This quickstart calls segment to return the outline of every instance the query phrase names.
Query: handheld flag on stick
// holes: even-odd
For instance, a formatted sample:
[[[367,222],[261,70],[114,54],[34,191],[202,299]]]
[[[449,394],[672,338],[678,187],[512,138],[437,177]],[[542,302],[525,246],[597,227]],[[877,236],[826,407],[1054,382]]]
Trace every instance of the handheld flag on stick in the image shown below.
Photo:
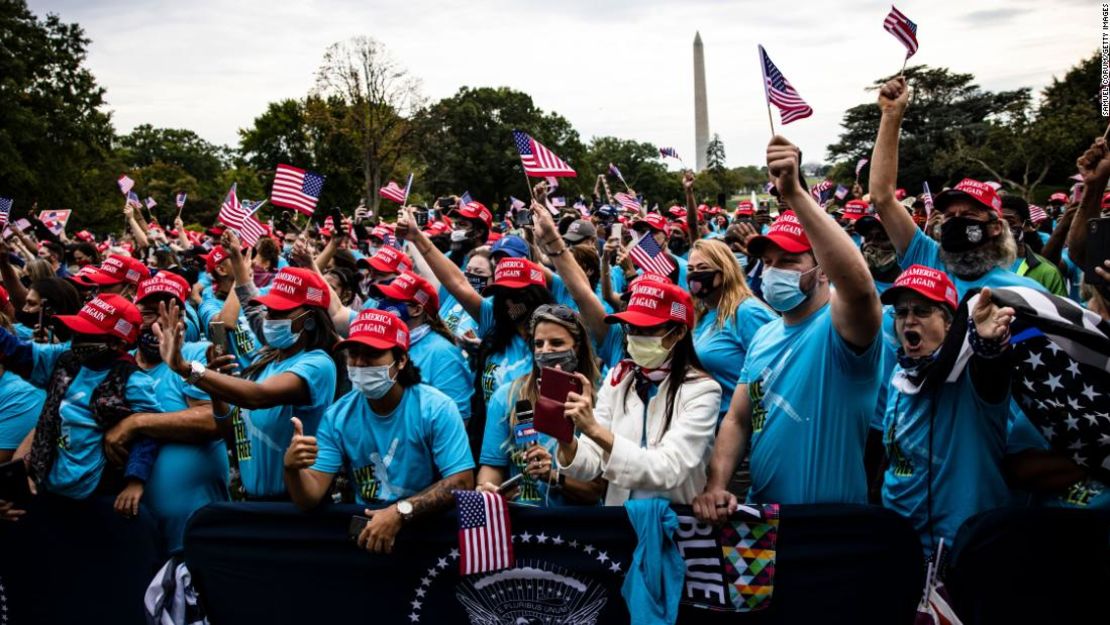
[[[460,198],[460,203],[463,207],[468,204],[474,200],[468,191],[464,191]]]
[[[926,216],[931,215],[933,208],[933,197],[927,181],[923,182],[923,200],[926,211]]]
[[[522,201],[510,195],[510,201],[511,209],[515,211],[523,208],[527,205]]]
[[[515,144],[519,153],[526,176],[539,177],[576,177],[576,172],[565,162],[547,148],[523,131],[513,130]]]
[[[127,195],[126,205],[130,206],[136,209],[140,209],[142,205],[137,194],[133,191],[129,191]]]
[[[645,271],[665,276],[669,275],[676,268],[668,255],[664,253],[650,232],[641,236],[628,252],[629,258],[639,267]]]
[[[308,216],[312,216],[322,190],[325,179],[324,175],[283,164],[279,164],[276,171],[270,200],[274,205],[294,209]]]
[[[237,183],[233,183],[218,213],[217,219],[229,227],[235,229],[243,243],[253,247],[260,237],[264,235],[265,231],[261,223],[253,216],[253,212],[260,208],[264,202],[254,205],[254,211],[246,210],[237,198]]]
[[[0,229],[8,224],[10,217],[10,213],[14,203],[13,199],[9,198],[0,197]]]
[[[857,163],[855,174],[855,179],[858,183],[860,174],[862,170],[867,164],[870,160],[867,158],[861,158]]]
[[[884,21],[884,30],[890,33],[904,45],[907,49],[905,60],[900,74],[904,73],[905,63],[918,49],[918,43],[916,37],[917,25],[908,18],[892,5],[891,10]]]
[[[117,182],[122,194],[127,195],[131,191],[134,186],[134,180],[126,175],[121,175]]]
[[[630,190],[630,188],[619,169],[612,163],[609,163],[609,174],[613,175],[619,179],[626,188],[626,190]]]
[[[765,93],[768,104],[768,112],[772,133],[774,135],[774,127],[770,115],[770,105],[774,104],[780,111],[781,120],[784,125],[813,115],[813,110],[800,96],[770,59],[762,45],[758,46],[765,87]]]
[[[186,202],[187,194],[183,192],[176,194],[175,200],[175,204],[179,211],[182,209]]]
[[[72,213],[70,209],[52,210],[41,211],[38,216],[38,220],[42,222],[45,226],[55,234],[58,234],[63,231]]]
[[[406,185],[404,193],[404,199],[403,204],[407,204],[407,200],[410,194],[414,176],[414,174],[410,172]]]
[[[157,205],[157,202],[151,196],[147,196],[149,197],[145,200],[145,205],[148,210],[152,209],[153,207]]]
[[[644,213],[643,212],[642,206],[635,196],[628,193],[619,192],[614,195],[614,197],[621,205],[625,209],[640,214]]]
[[[842,185],[837,185],[834,195],[838,200],[843,200],[847,195],[850,190]]]
[[[379,196],[383,198],[388,199],[404,206],[406,194],[404,189],[400,188],[398,184],[392,180],[387,183],[387,185],[379,189]]]

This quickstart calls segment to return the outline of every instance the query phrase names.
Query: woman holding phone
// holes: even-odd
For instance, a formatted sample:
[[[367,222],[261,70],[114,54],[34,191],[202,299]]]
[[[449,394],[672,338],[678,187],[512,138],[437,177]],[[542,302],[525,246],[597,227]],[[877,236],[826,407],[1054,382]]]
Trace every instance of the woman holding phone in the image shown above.
[[[720,385],[703,369],[696,354],[691,333],[694,321],[694,306],[689,294],[675,285],[659,281],[642,280],[633,285],[627,310],[605,318],[610,323],[623,323],[631,359],[622,361],[610,371],[597,394],[596,407],[593,400],[593,382],[576,372],[584,392],[569,394],[565,407],[567,417],[572,420],[580,436],[557,446],[558,469],[569,477],[589,481],[601,476],[608,481],[604,505],[621,505],[629,499],[660,498],[687,505],[701,492],[706,480],[706,466],[711,454],[721,396]]]
[[[487,409],[485,429],[479,460],[480,467],[477,481],[479,490],[496,491],[506,480],[524,476],[507,494],[516,494],[512,501],[535,506],[558,506],[568,504],[598,504],[604,491],[604,481],[599,478],[585,481],[569,478],[558,471],[551,457],[557,440],[535,430],[531,413],[539,398],[541,374],[544,368],[556,369],[581,376],[588,380],[597,381],[599,374],[591,343],[581,317],[568,307],[555,304],[539,306],[531,316],[529,326],[529,339],[533,348],[533,364],[530,372],[500,387],[491,398]]]

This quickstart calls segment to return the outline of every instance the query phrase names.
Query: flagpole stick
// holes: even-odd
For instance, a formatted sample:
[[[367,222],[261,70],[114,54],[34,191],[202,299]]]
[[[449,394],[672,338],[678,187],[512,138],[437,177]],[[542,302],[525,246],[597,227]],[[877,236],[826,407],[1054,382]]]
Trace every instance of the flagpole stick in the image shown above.
[[[908,62],[909,55],[907,55],[904,60],[903,66],[902,67],[899,73],[899,77],[905,78],[904,77],[904,71]]]
[[[1108,124],[1108,125],[1102,136],[1104,140],[1108,138],[1108,134],[1110,134],[1110,124]]]
[[[528,175],[522,164],[522,171],[525,179],[526,185],[531,201],[535,203],[535,195]]]
[[[768,100],[767,106],[767,110],[769,123],[772,135],[775,136],[775,129],[772,116],[770,103]]]

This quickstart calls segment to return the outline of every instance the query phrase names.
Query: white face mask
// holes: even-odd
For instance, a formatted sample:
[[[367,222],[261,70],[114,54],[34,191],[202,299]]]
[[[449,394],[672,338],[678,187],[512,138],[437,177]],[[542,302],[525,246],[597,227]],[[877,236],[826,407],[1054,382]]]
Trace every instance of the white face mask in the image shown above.
[[[348,366],[347,373],[353,387],[370,400],[376,400],[381,398],[389,392],[395,383],[396,375],[391,377],[389,371],[393,365],[383,365],[381,366],[368,366],[364,367]]]
[[[669,334],[657,337],[651,336],[639,336],[631,335],[627,336],[627,349],[630,356],[637,365],[646,369],[656,369],[665,363],[670,356],[672,350],[663,345],[663,339]]]

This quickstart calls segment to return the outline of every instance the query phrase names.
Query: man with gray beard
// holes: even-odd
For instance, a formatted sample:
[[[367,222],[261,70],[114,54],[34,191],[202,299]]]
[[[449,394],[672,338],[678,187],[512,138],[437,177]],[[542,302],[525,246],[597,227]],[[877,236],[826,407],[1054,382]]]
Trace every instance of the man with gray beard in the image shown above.
[[[871,199],[896,250],[903,269],[916,264],[945,271],[951,276],[960,299],[970,289],[986,286],[993,287],[1024,286],[1045,291],[1039,283],[1009,271],[1016,257],[1016,245],[1008,225],[1002,218],[1001,199],[990,185],[966,178],[954,187],[937,194],[933,207],[942,214],[940,242],[933,240],[920,230],[905,209],[895,198],[900,125],[908,103],[909,89],[903,76],[887,81],[880,91],[878,104],[882,114],[879,131],[871,161],[870,184]]]

